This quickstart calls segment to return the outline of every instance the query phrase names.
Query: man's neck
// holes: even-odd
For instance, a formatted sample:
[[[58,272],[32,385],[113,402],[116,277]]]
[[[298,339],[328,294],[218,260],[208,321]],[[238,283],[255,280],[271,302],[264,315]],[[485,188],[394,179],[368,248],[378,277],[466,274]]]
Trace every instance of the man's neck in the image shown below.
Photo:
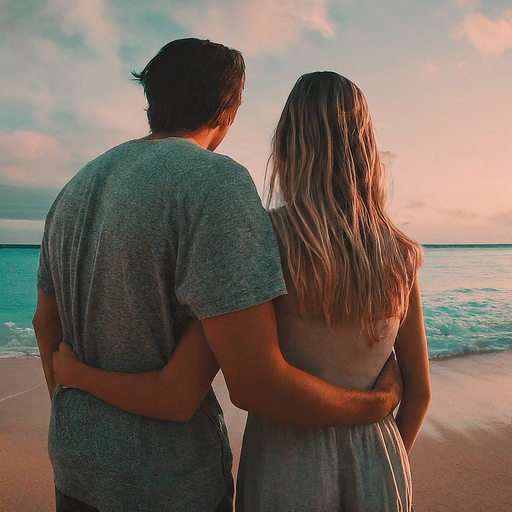
[[[185,138],[195,143],[201,147],[208,150],[214,151],[218,144],[216,141],[218,140],[220,127],[212,128],[208,127],[204,127],[192,132],[185,132],[177,133],[164,131],[152,132],[147,138],[147,140],[152,140],[163,139],[172,137]]]

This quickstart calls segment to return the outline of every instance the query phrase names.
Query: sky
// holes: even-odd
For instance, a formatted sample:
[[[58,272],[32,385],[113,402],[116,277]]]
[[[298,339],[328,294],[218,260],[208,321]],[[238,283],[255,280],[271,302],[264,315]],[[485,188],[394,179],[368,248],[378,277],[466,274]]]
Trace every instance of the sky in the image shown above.
[[[365,94],[374,121],[379,149],[387,168],[388,207],[394,223],[421,243],[512,243],[512,0],[194,0],[152,0],[144,3],[132,0],[0,0],[0,171],[0,243],[40,243],[46,212],[61,187],[87,162],[120,142],[148,135],[144,94],[130,79],[132,70],[140,71],[165,43],[181,37],[207,38],[240,49],[246,58],[247,74],[242,106],[226,139],[217,151],[230,156],[248,168],[261,194],[264,189],[264,176],[272,133],[290,89],[301,74],[318,70],[334,70],[356,83]]]

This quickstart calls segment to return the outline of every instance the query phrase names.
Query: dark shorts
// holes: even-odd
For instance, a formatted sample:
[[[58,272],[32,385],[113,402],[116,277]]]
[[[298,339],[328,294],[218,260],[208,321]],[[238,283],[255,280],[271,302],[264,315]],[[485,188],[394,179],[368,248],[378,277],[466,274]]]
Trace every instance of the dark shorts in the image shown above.
[[[99,512],[98,509],[79,500],[75,498],[66,495],[60,491],[55,487],[56,505],[56,512]]]
[[[55,489],[56,501],[56,512],[100,512],[98,509],[75,498],[66,495],[57,489]],[[226,495],[214,512],[232,512],[233,510],[232,496]]]

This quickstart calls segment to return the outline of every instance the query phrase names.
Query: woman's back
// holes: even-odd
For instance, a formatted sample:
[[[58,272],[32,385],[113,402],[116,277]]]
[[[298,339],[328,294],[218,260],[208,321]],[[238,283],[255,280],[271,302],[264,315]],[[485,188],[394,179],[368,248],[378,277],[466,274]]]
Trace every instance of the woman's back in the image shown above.
[[[274,300],[275,305],[280,347],[284,357],[288,363],[334,385],[363,390],[371,389],[390,354],[398,331],[399,319],[382,320],[376,329],[380,338],[379,342],[371,343],[367,335],[358,324],[346,322],[328,327],[323,319],[314,319],[301,316],[292,284],[288,282],[289,294]]]
[[[381,512],[409,511],[411,506],[411,481],[407,455],[392,415],[377,424],[318,429],[301,428],[280,424],[249,414],[245,431],[237,485],[237,512],[262,512],[271,510],[275,512],[334,512],[338,511]],[[364,390],[371,388],[393,348],[399,325],[398,318],[380,322],[377,330],[381,338],[377,343],[370,343],[366,334],[353,322],[329,327],[324,320],[305,317],[301,315],[295,294],[288,281],[289,294],[274,300],[281,352],[288,363],[335,385]]]

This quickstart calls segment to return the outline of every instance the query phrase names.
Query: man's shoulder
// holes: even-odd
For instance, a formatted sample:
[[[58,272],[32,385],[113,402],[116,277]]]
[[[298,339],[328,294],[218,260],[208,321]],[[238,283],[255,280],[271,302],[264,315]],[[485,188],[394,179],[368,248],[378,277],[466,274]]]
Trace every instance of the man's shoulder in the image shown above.
[[[245,167],[228,156],[206,150],[191,142],[179,144],[179,149],[168,156],[169,168],[175,168],[175,177],[184,188],[184,192],[191,188],[197,196],[203,191],[210,195],[214,188],[218,191],[224,190],[228,191],[234,189],[253,192],[254,184],[249,172]]]
[[[133,154],[133,149],[131,146],[131,141],[127,141],[111,148],[91,160],[82,167],[68,183],[63,189],[71,188],[78,182],[91,174],[96,174],[100,171],[103,171],[111,167],[114,162],[120,162],[126,160],[128,163],[131,159],[129,154]]]
[[[236,172],[242,174],[249,173],[245,167],[228,156],[207,150],[193,142],[184,138],[170,138],[156,140],[138,139],[126,141],[112,148],[90,161],[83,169],[88,169],[96,167],[103,167],[107,164],[124,160],[129,164],[133,164],[136,159],[141,156],[155,168],[163,167],[171,169],[182,169],[187,172],[198,172],[213,171],[220,174],[224,172]]]
[[[177,144],[181,146],[184,152],[176,153],[185,158],[188,164],[192,163],[196,164],[192,168],[198,172],[212,172],[216,175],[221,175],[225,173],[235,172],[241,174],[248,173],[247,169],[242,165],[229,156],[207,150],[190,141],[183,142],[177,141]]]
[[[242,165],[231,158],[225,155],[208,152],[207,159],[205,160],[206,166],[201,169],[198,169],[201,179],[208,181],[214,182],[219,185],[229,186],[234,185],[241,187],[248,184],[252,185],[253,182],[247,169]]]
[[[100,184],[111,184],[128,180],[136,184],[140,182],[160,184],[153,190],[167,190],[174,198],[193,198],[199,202],[207,198],[213,198],[218,194],[228,197],[236,195],[248,196],[257,195],[253,180],[246,168],[228,156],[209,151],[186,139],[172,138],[152,141],[141,139],[128,141],[114,147],[87,163],[64,188],[59,196],[57,203],[66,198],[91,194],[95,191],[111,189]]]

